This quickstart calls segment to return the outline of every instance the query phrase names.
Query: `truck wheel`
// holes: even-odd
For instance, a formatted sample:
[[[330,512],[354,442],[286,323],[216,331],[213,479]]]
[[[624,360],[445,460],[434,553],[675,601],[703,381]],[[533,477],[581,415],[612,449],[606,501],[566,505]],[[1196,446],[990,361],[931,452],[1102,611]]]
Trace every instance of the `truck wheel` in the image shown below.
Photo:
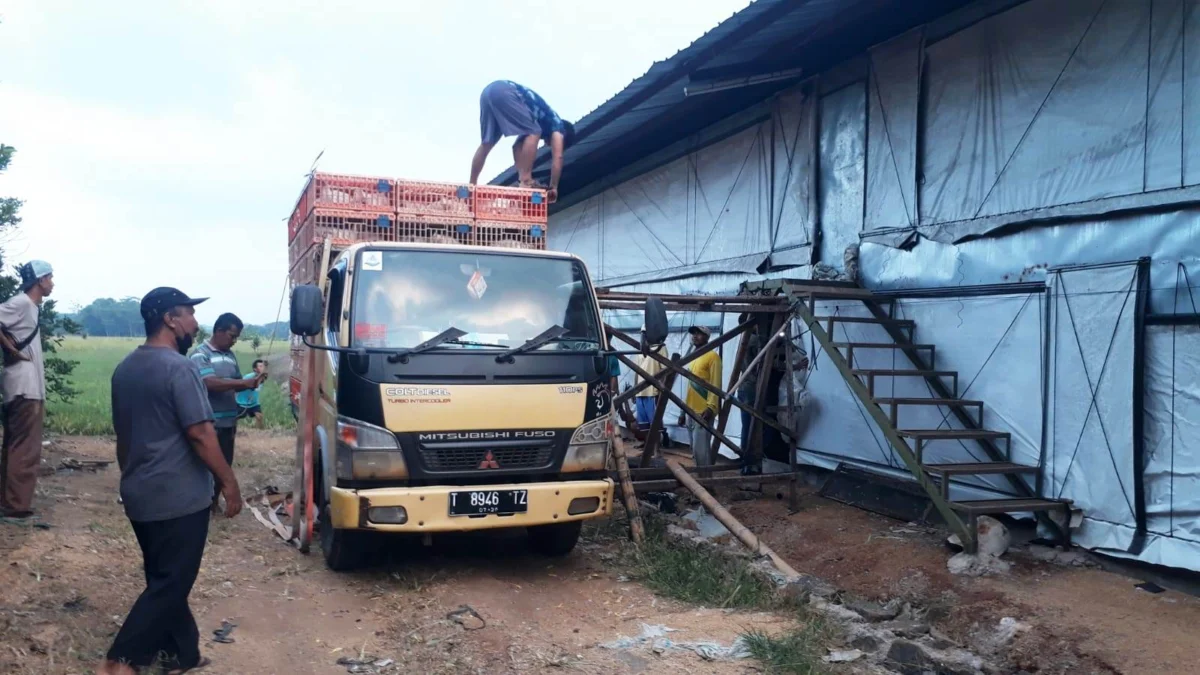
[[[350,571],[363,566],[367,556],[367,533],[350,530],[335,529],[332,525],[330,512],[328,506],[321,506],[319,513],[319,535],[321,548],[327,567],[334,572]]]
[[[569,522],[528,527],[530,549],[542,555],[552,557],[562,557],[570,553],[576,545],[580,536],[583,521],[573,521]]]

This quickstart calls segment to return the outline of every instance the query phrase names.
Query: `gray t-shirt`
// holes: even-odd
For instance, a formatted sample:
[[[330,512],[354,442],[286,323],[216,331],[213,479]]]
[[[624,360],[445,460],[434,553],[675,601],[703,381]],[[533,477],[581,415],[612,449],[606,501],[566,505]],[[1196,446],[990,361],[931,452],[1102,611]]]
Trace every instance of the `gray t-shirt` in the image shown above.
[[[242,376],[236,357],[232,352],[215,350],[209,343],[205,342],[196,348],[190,357],[198,368],[201,378],[214,377],[225,379],[241,380]],[[209,391],[208,395],[215,421],[215,426],[222,428],[236,427],[239,408],[236,399],[236,391],[213,392]]]
[[[3,400],[7,404],[18,397],[34,400],[45,400],[44,366],[41,339],[39,335],[32,339],[22,352],[27,359],[5,367],[3,373]],[[27,339],[37,326],[39,318],[39,307],[26,293],[19,293],[0,305],[0,326],[9,331],[18,343]]]
[[[126,357],[114,371],[111,382],[112,418],[117,440],[117,458],[121,471],[120,492],[127,515],[132,521],[161,521],[192,514],[211,506],[213,491],[213,475],[191,446],[186,433],[188,427],[214,419],[207,393],[194,363],[174,350],[142,345]]]

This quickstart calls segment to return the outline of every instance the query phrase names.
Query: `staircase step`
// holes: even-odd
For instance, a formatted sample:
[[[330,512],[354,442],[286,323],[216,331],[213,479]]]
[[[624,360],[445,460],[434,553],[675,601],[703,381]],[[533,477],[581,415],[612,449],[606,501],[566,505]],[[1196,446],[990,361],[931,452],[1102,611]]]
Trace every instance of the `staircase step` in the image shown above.
[[[901,437],[925,440],[969,440],[990,439],[1009,438],[1012,433],[1003,431],[968,429],[964,430],[956,429],[923,430],[919,429],[905,429],[896,431]]]
[[[896,377],[942,377],[957,376],[957,371],[947,370],[927,370],[905,369],[855,369],[851,372],[857,376]]]
[[[1009,498],[1011,499],[971,500],[950,502],[950,506],[954,509],[972,515],[980,515],[1032,511],[1041,511],[1059,509],[1069,506],[1071,502],[1067,500],[1055,500],[1039,498]]]
[[[983,407],[983,401],[977,400],[952,399],[938,398],[877,398],[876,401],[881,406],[894,404],[899,405],[930,405],[954,407]]]
[[[901,327],[915,328],[915,321],[903,319],[881,319],[873,317],[866,317],[846,316],[832,315],[830,316],[818,316],[814,317],[817,321],[824,322],[832,321],[836,322],[847,323],[886,324]]]
[[[908,349],[921,349],[933,351],[936,345],[930,344],[909,344],[887,343],[847,342],[834,342],[833,346],[840,349],[850,348],[861,349],[889,349],[893,350]]]
[[[1007,462],[973,462],[968,463],[926,464],[922,467],[928,472],[944,476],[967,475],[988,475],[1034,473],[1038,472],[1038,467]]]

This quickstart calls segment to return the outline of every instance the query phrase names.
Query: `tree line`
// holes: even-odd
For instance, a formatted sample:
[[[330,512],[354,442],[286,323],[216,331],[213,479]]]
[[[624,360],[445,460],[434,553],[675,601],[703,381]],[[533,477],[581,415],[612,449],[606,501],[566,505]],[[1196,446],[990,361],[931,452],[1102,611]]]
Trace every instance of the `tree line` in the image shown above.
[[[140,313],[140,299],[129,297],[120,299],[98,298],[69,317],[80,326],[80,330],[84,335],[99,337],[132,337],[136,338],[144,336],[143,322]],[[286,340],[288,336],[288,325],[282,321],[264,325],[246,324],[243,331],[243,338],[250,339],[257,337],[266,340]]]

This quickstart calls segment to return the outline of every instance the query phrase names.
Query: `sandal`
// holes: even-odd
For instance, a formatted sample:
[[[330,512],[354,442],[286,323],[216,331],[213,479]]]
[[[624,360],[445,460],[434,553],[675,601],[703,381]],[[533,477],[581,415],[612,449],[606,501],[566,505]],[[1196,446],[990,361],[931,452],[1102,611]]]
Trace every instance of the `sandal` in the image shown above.
[[[212,663],[211,659],[202,656],[197,663],[197,664],[189,668],[181,668],[167,671],[168,675],[182,675],[185,673],[203,669],[211,665]]]

